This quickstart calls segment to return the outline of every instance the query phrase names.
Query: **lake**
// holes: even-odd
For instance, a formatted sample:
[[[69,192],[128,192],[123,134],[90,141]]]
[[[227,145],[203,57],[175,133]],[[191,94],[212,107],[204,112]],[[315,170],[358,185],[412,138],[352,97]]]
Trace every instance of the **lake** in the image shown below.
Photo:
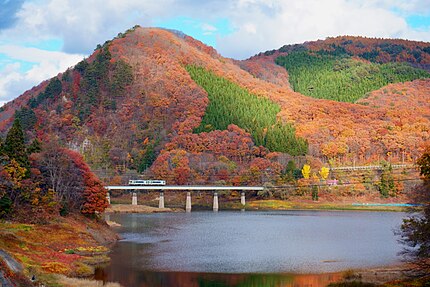
[[[383,212],[311,211],[225,211],[215,212],[202,211],[187,213],[130,214],[112,214],[109,219],[123,225],[117,230],[122,238],[113,249],[111,256],[111,264],[105,268],[97,270],[96,279],[119,282],[124,286],[324,286],[329,283],[340,279],[342,270],[391,265],[398,263],[400,259],[397,255],[401,248],[392,232],[401,225],[405,213]]]

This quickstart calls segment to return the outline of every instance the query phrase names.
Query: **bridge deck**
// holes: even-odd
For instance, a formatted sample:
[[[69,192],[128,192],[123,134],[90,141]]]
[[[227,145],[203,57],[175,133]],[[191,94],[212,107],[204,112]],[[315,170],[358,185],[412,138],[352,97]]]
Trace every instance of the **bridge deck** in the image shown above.
[[[179,190],[185,190],[189,191],[194,190],[200,191],[209,190],[213,191],[216,190],[230,190],[253,191],[260,191],[265,189],[261,186],[255,186],[251,187],[247,186],[132,186],[128,185],[126,186],[105,186],[106,189],[111,190]]]

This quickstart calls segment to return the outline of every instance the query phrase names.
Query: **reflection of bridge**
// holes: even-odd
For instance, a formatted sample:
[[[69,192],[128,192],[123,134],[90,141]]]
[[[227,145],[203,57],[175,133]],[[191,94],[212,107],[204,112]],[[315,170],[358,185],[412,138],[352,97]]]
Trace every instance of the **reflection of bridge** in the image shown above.
[[[128,185],[126,186],[104,186],[108,190],[160,190],[159,204],[159,208],[164,208],[164,190],[181,191],[187,191],[186,204],[186,211],[189,212],[191,211],[191,191],[214,191],[213,204],[213,210],[216,211],[218,210],[218,196],[217,191],[221,190],[222,191],[228,190],[233,191],[241,191],[241,204],[245,206],[245,191],[260,191],[265,189],[261,186],[252,187],[244,186],[183,186],[185,185],[179,186],[132,186]],[[137,205],[137,193],[133,191],[132,196],[132,205]],[[110,195],[108,191],[107,196],[108,201],[110,204]]]

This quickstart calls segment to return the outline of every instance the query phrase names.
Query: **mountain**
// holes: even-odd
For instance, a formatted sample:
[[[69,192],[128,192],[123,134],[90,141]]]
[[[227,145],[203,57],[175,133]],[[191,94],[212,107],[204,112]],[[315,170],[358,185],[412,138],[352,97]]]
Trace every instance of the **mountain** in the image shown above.
[[[402,40],[395,40],[345,36],[294,45],[286,45],[277,50],[266,51],[240,63],[240,66],[258,78],[279,84],[279,74],[283,80],[288,77],[290,86],[293,90],[310,97],[360,104],[350,106],[339,103],[321,102],[319,109],[312,103],[313,107],[301,108],[294,113],[299,135],[318,145],[323,155],[330,157],[346,153],[351,153],[362,161],[386,154],[399,158],[401,153],[414,160],[421,150],[421,145],[428,141],[428,120],[429,112],[428,97],[430,57],[430,43]],[[331,127],[330,121],[320,114],[323,109],[327,116],[335,118],[340,125]],[[283,66],[288,72],[288,76],[278,69]],[[342,109],[349,109],[351,113],[345,112],[338,113]],[[335,109],[328,107],[327,104],[336,107]],[[314,128],[320,129],[315,133]]]
[[[370,39],[357,37],[342,37],[288,46],[262,53],[244,61],[238,61],[222,57],[212,48],[180,32],[137,26],[98,46],[92,55],[61,74],[40,84],[4,106],[0,112],[0,133],[5,134],[15,117],[20,118],[28,139],[37,138],[43,141],[55,139],[63,145],[81,152],[92,168],[122,171],[131,169],[156,178],[164,178],[173,183],[203,183],[219,181],[235,184],[256,184],[269,177],[280,182],[290,159],[299,167],[306,162],[317,162],[317,166],[330,160],[331,164],[367,163],[381,159],[412,162],[421,152],[423,147],[430,139],[430,75],[427,71],[430,64],[430,44],[403,40]]]

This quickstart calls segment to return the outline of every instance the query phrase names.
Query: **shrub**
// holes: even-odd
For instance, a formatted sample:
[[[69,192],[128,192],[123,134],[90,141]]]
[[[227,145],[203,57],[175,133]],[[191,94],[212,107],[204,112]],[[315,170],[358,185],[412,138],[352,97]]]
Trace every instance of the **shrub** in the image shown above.
[[[270,190],[266,189],[263,190],[259,191],[258,190],[257,196],[261,198],[268,198],[272,197],[272,192]]]
[[[318,191],[318,187],[316,186],[312,186],[312,200],[317,201],[318,201],[319,197]]]
[[[7,217],[5,216],[9,215],[12,209],[12,201],[7,193],[4,196],[0,198],[0,218]]]
[[[69,268],[64,264],[59,262],[49,262],[42,265],[42,269],[47,272],[52,273],[66,274],[69,272]]]
[[[73,265],[73,269],[72,273],[74,277],[88,277],[93,275],[95,270],[94,267],[93,267],[81,262],[75,262]]]

